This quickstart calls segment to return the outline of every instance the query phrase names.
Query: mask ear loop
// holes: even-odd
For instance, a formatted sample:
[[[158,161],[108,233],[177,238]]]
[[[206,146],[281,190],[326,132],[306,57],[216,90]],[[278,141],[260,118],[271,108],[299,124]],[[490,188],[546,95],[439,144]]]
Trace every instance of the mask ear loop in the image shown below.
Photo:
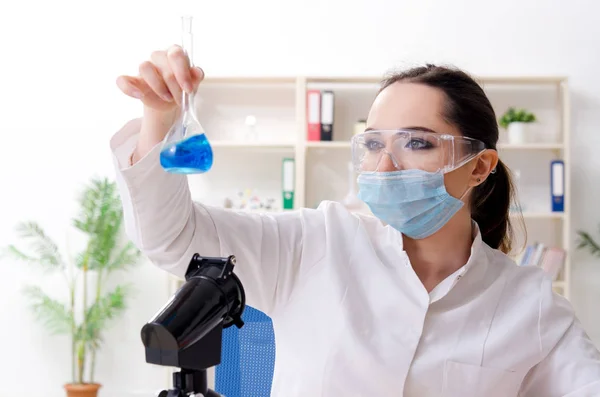
[[[469,186],[465,191],[459,198],[460,201],[463,201],[464,197],[475,187],[473,186]],[[477,158],[483,151],[480,152],[480,153],[467,161],[465,163],[469,161],[473,160],[473,158]],[[496,168],[495,168],[489,173],[491,174],[495,174],[496,172]],[[481,182],[481,178],[477,178],[477,183],[479,183]]]
[[[465,191],[459,198],[459,200],[464,202],[463,200],[466,195],[473,189],[473,186],[469,186]],[[478,181],[479,183],[479,180]]]
[[[469,192],[471,190],[475,187],[473,186],[469,186],[466,190],[461,196],[459,199],[459,200],[463,201],[462,200]],[[496,168],[495,168],[489,173],[491,174],[495,174],[496,172]],[[477,183],[480,183],[481,182],[481,178],[477,177],[479,178],[476,179]],[[476,185],[478,186],[480,185]]]
[[[460,201],[463,201],[463,198],[475,187],[473,186],[469,186],[465,191],[459,198]],[[477,183],[479,183],[481,182],[481,178],[479,177],[476,179]],[[496,170],[492,171],[495,172],[495,171]],[[479,186],[478,184],[477,186]]]

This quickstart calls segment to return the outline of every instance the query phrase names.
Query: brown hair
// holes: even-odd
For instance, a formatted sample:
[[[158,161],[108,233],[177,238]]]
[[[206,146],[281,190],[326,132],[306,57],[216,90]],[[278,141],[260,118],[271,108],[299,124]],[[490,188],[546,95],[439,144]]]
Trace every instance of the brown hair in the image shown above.
[[[399,73],[395,73],[383,80],[380,91],[398,81],[423,84],[439,89],[444,92],[447,99],[446,107],[444,113],[445,120],[459,129],[464,136],[480,140],[485,144],[486,148],[495,150],[499,135],[498,125],[495,112],[483,89],[474,79],[464,72],[456,69],[429,64],[425,66],[413,68]],[[504,163],[499,160],[495,172],[489,175],[484,182],[472,190],[471,209],[472,218],[476,221],[480,229],[483,241],[493,248],[509,253],[512,247],[513,239],[513,230],[510,218],[510,205],[515,196],[515,192],[509,170]]]

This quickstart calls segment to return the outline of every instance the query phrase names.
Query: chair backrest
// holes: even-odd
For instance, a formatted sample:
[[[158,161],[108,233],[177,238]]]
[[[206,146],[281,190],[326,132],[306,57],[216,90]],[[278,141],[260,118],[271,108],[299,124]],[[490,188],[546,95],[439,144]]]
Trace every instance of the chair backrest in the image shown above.
[[[242,318],[245,325],[239,329],[233,325],[223,331],[222,352],[221,364],[215,367],[215,391],[226,397],[270,396],[275,357],[275,339],[271,319],[262,312],[246,305]]]

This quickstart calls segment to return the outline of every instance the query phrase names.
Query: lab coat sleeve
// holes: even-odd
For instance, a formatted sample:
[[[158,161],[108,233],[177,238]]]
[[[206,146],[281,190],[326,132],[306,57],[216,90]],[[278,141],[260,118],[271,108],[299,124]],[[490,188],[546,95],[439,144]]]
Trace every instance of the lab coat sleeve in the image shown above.
[[[600,354],[586,333],[575,315],[570,303],[562,296],[555,294],[552,290],[552,283],[550,279],[543,278],[540,302],[539,332],[539,341],[541,360],[529,373],[525,379],[519,397],[583,397],[600,396]]]
[[[131,166],[128,159],[134,149],[141,122],[137,119],[129,122],[112,137],[111,146],[116,172],[116,179],[122,200],[126,234],[152,263],[176,276],[183,277],[194,252],[204,256],[224,256],[235,255],[237,260],[235,272],[243,283],[248,304],[269,315],[292,294],[301,262],[306,217],[319,218],[317,210],[272,214],[236,213],[232,211],[200,204],[192,200],[186,176],[164,172],[159,162],[160,144],[153,148],[147,155]]]

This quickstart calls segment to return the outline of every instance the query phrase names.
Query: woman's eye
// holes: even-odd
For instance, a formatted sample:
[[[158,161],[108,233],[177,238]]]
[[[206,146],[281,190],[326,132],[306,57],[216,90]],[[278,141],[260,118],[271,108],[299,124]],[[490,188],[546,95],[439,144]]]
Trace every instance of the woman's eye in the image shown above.
[[[405,147],[412,150],[418,150],[427,149],[432,147],[431,143],[423,139],[417,139],[413,138],[407,143]]]
[[[374,140],[369,140],[371,141],[366,141],[364,145],[368,150],[373,151],[379,150],[385,147],[382,143]]]

